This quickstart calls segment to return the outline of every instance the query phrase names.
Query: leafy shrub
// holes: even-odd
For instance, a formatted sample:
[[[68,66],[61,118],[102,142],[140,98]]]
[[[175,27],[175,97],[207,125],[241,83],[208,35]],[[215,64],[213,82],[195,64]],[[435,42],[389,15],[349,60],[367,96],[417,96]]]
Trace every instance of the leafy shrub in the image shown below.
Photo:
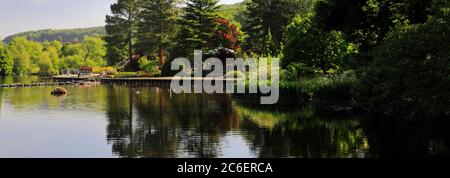
[[[316,74],[320,73],[320,69],[315,69],[317,68],[310,67],[303,63],[296,62],[292,62],[294,63],[289,64],[286,68],[281,71],[281,80],[284,81],[297,81],[308,76],[312,76]]]
[[[373,65],[369,66],[362,76],[363,82],[362,84],[363,92],[361,99],[368,106],[374,110],[393,116],[409,119],[425,118],[446,116],[450,116],[450,35],[449,14],[450,10],[447,8],[440,17],[434,17],[424,24],[416,25],[405,25],[397,27],[389,33],[386,40],[378,47],[372,51],[371,55],[374,59]]]
[[[286,43],[283,50],[284,58],[283,56],[282,66],[285,67],[295,62],[303,63],[310,67],[321,69],[323,73],[329,73],[330,70],[340,70],[341,68],[349,57],[357,52],[357,47],[354,45],[345,41],[343,33],[336,31],[322,31],[310,17],[301,18],[296,16],[291,24],[287,26],[285,38]]]
[[[142,70],[148,74],[148,76],[161,76],[161,71],[159,65],[159,61],[155,60],[150,61],[145,57],[143,57],[139,59],[139,66]]]
[[[113,67],[93,67],[93,73],[96,74],[101,74],[106,73],[106,75],[115,75],[117,74],[117,70]]]
[[[314,93],[317,100],[324,102],[338,103],[343,102],[352,102],[352,99],[356,96],[357,92],[357,88],[359,80],[357,79],[356,74],[352,71],[347,71],[343,73],[327,79],[325,83],[320,87],[316,89],[318,90]]]
[[[136,72],[119,72],[114,76],[117,78],[127,78],[134,77],[138,77],[138,73]]]

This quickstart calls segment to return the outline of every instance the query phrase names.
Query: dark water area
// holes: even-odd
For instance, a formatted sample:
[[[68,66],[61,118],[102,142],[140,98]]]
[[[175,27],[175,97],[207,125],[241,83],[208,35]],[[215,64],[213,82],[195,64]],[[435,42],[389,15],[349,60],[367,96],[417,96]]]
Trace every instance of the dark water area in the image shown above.
[[[194,158],[276,158],[280,157],[311,158],[357,158],[398,157],[449,157],[450,127],[449,122],[429,123],[407,123],[371,116],[357,116],[318,112],[313,106],[285,102],[272,106],[262,106],[246,99],[240,99],[229,95],[187,94],[173,95],[168,88],[148,87],[135,87],[115,85],[94,85],[92,86],[67,86],[68,95],[57,97],[51,95],[52,87],[15,88],[0,88],[0,157],[138,157],[161,158],[171,157]],[[2,78],[1,83],[29,83],[42,80],[37,77],[31,78]]]

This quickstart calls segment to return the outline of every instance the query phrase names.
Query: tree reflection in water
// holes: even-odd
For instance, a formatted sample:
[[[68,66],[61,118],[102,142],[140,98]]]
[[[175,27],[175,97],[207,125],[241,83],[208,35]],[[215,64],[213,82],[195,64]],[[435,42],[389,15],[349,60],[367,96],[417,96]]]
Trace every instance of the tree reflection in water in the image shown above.
[[[261,157],[265,158],[280,157],[392,157],[400,156],[419,157],[426,157],[438,155],[448,155],[449,136],[448,131],[437,125],[428,126],[419,124],[412,126],[401,123],[388,123],[381,119],[360,118],[349,116],[342,117],[318,114],[312,106],[298,106],[294,105],[262,107],[259,105],[232,98],[227,95],[190,94],[172,95],[168,89],[143,87],[109,86],[107,94],[107,115],[109,119],[108,131],[108,140],[113,146],[113,153],[122,157],[223,157],[224,141],[228,134],[237,135],[245,141],[246,146],[250,151],[250,157]],[[234,150],[241,153],[246,150]],[[233,150],[234,143],[229,143]]]
[[[258,157],[311,157],[315,158],[330,157],[366,157],[369,147],[362,128],[359,127],[359,121],[355,118],[323,118],[316,115],[313,108],[309,106],[299,107],[300,109],[289,110],[284,109],[280,111],[272,110],[267,111],[267,108],[250,107],[246,103],[247,107],[238,106],[236,111],[245,122],[242,125],[242,129],[249,130],[252,134],[246,135],[246,139],[250,141],[253,150],[257,152]]]
[[[371,116],[354,117],[350,116],[338,116],[316,111],[314,107],[294,105],[286,101],[279,104],[264,107],[246,100],[231,97],[227,95],[190,94],[172,95],[167,88],[135,87],[109,85],[99,85],[97,86],[66,86],[70,93],[67,97],[59,98],[50,95],[51,87],[17,88],[0,88],[0,120],[3,124],[3,138],[12,138],[13,142],[3,142],[13,148],[11,152],[22,154],[19,149],[23,142],[29,142],[35,137],[20,137],[40,128],[38,133],[45,140],[50,135],[58,135],[52,142],[36,144],[46,150],[61,149],[62,151],[71,149],[60,143],[70,142],[74,139],[96,151],[112,146],[113,156],[130,157],[260,157],[268,158],[277,157],[450,157],[450,122],[445,118],[436,121],[425,119],[419,122],[401,122],[397,120]],[[90,144],[85,132],[86,123],[97,124],[96,128],[106,127],[107,143],[95,142],[96,146]],[[94,130],[89,134],[102,134],[91,136],[103,139],[105,132]],[[20,81],[14,78],[1,78],[4,83]],[[75,127],[80,129],[65,132],[64,127]],[[81,124],[77,117],[87,117],[90,113],[93,118],[83,118]],[[109,155],[111,150],[107,149],[102,155]],[[53,151],[45,154],[52,156]],[[62,131],[54,133],[54,129]],[[101,120],[106,117],[108,122]]]
[[[108,94],[109,104],[107,114],[110,121],[108,127],[108,141],[113,144],[113,149],[114,153],[124,157],[218,157],[220,152],[219,145],[221,137],[228,131],[238,126],[238,121],[233,114],[231,104],[227,96],[223,95],[185,94],[171,96],[168,89],[139,87],[130,89],[129,87],[116,86],[108,90]]]
[[[125,157],[221,157],[222,146],[221,141],[228,132],[236,132],[247,141],[249,149],[258,157],[364,157],[368,148],[367,141],[357,121],[350,119],[346,119],[342,121],[317,118],[308,109],[278,112],[244,106],[234,102],[226,95],[189,94],[171,95],[168,89],[139,87],[135,88],[120,86],[114,86],[108,90],[108,109],[107,114],[109,118],[108,133],[108,141],[113,144],[113,150],[115,154]]]

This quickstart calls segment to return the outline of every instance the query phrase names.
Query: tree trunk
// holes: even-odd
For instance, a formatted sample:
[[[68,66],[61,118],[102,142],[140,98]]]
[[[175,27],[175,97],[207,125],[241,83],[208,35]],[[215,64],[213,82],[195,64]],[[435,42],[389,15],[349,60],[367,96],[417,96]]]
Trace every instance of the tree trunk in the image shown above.
[[[129,59],[130,61],[133,60],[132,46],[132,42],[131,33],[129,33],[128,36],[128,47]]]
[[[163,66],[166,62],[165,54],[163,53],[165,52],[163,47],[161,44],[159,47],[159,51],[158,53],[160,61],[160,65]]]

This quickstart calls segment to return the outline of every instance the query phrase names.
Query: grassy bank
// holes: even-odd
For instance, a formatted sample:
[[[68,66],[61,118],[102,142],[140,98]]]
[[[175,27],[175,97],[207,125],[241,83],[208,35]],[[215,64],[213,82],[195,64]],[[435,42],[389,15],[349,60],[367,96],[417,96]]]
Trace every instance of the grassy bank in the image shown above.
[[[280,84],[280,90],[283,97],[293,98],[297,98],[304,102],[315,101],[340,102],[346,101],[350,101],[355,92],[355,88],[358,82],[357,78],[353,72],[347,72],[341,75],[329,76],[317,76],[304,78],[298,81],[289,81],[291,82],[282,81]]]
[[[305,77],[296,81],[280,81],[280,103],[303,104],[312,104],[320,108],[332,110],[353,110],[356,105],[357,88],[359,84],[359,81],[354,72],[349,71],[342,74],[330,76],[313,76]],[[238,94],[233,96],[238,98],[257,99],[262,95],[258,94]]]

